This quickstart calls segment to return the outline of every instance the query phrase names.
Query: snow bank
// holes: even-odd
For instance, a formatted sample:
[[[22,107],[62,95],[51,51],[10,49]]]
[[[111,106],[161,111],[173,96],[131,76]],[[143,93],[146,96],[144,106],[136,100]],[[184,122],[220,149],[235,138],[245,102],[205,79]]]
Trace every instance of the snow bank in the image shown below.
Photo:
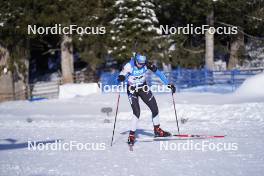
[[[61,85],[60,88],[59,98],[61,99],[72,98],[79,96],[84,96],[100,92],[100,90],[97,83],[89,83],[85,84],[69,84]]]
[[[264,97],[264,73],[262,73],[251,77],[244,81],[244,83],[237,89],[235,93],[236,95],[245,96],[257,97],[262,96]]]

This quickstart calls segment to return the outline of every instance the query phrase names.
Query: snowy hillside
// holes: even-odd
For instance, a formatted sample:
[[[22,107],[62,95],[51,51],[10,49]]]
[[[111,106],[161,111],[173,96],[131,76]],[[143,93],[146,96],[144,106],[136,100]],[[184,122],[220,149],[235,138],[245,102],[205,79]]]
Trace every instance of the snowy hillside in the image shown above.
[[[144,175],[148,176],[171,175],[187,176],[202,175],[206,176],[217,175],[233,176],[240,175],[244,176],[248,175],[261,176],[264,170],[263,138],[264,132],[264,96],[244,96],[240,93],[224,94],[185,92],[175,95],[178,117],[180,121],[180,130],[182,134],[193,134],[226,135],[225,139],[197,139],[190,142],[194,144],[205,142],[210,142],[214,144],[225,143],[233,143],[237,144],[237,150],[215,151],[206,151],[188,150],[184,151],[170,150],[161,150],[160,146],[162,141],[136,142],[133,152],[129,151],[126,143],[132,112],[125,93],[121,95],[114,146],[110,147],[114,116],[112,111],[109,118],[112,123],[103,123],[106,115],[101,112],[101,107],[110,107],[115,109],[118,94],[103,94],[97,93],[81,97],[67,99],[47,100],[36,102],[19,101],[15,102],[8,102],[0,104],[0,176],[26,175],[31,176],[41,176],[106,175],[110,176],[117,175]],[[160,94],[155,96],[159,107],[162,128],[176,133],[177,131],[171,96],[170,94]],[[34,141],[48,145],[56,142],[57,139],[65,143],[72,141],[94,144],[89,150],[74,150],[70,151],[60,150],[38,150],[34,151],[28,149],[28,141]],[[138,135],[139,139],[153,136],[150,113],[146,106],[142,104]],[[167,141],[170,146],[191,141],[188,140],[179,139]]]

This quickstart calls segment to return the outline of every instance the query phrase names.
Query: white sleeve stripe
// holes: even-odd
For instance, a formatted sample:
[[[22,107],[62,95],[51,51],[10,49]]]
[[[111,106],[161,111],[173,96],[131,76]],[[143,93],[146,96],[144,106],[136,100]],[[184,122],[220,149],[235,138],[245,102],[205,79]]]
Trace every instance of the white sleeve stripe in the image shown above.
[[[127,63],[123,68],[121,72],[120,71],[120,75],[124,75],[125,76],[130,73],[131,73],[131,68],[132,70],[131,65],[130,63]]]

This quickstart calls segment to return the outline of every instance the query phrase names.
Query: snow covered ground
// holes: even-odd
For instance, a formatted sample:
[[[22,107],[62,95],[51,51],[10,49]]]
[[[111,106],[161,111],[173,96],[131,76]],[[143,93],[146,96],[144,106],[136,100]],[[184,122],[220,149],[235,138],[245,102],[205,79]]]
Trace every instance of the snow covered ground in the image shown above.
[[[110,147],[114,116],[114,111],[109,116],[111,123],[104,123],[106,114],[101,113],[101,107],[111,107],[115,110],[117,94],[103,94],[97,93],[85,96],[68,99],[46,100],[35,102],[21,101],[0,103],[0,176],[26,175],[31,176],[45,176],[106,175],[110,176],[115,175],[144,175],[148,176],[171,175],[189,176],[198,175],[209,176],[213,175],[238,176],[252,175],[257,176],[262,176],[264,171],[264,142],[263,138],[264,132],[264,96],[245,96],[241,93],[225,94],[190,92],[182,92],[175,95],[177,111],[179,120],[188,122],[180,123],[180,133],[197,134],[226,135],[225,139],[198,139],[191,141],[194,145],[206,141],[214,144],[225,143],[232,143],[237,145],[237,150],[215,151],[208,151],[188,150],[184,151],[170,150],[160,150],[162,141],[140,142],[135,143],[133,152],[129,151],[126,143],[132,112],[125,93],[121,95],[114,145]],[[170,94],[157,94],[156,97],[159,107],[162,128],[176,133],[177,131],[172,101]],[[34,151],[28,149],[28,141],[35,141],[47,145],[55,143],[57,139],[66,144],[72,141],[91,144],[89,150],[77,150],[76,148],[71,151],[59,150],[38,150]],[[141,102],[142,106],[138,134],[138,138],[152,137],[152,124],[148,108]],[[172,140],[165,143],[171,146],[182,143],[191,142],[186,140]]]

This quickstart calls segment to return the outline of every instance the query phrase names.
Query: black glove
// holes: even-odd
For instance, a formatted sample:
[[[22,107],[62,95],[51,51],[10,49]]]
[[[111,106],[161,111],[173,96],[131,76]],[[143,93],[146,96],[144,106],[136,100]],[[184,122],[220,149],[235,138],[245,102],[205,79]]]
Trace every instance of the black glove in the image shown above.
[[[172,91],[172,93],[175,93],[176,91],[176,87],[172,84],[168,84],[168,89],[169,87]]]
[[[117,80],[118,80],[119,83],[125,81],[125,76],[123,75],[119,75]]]
[[[157,71],[157,67],[151,62],[147,62],[146,66],[148,66],[146,67],[152,71],[152,72],[156,72]]]

